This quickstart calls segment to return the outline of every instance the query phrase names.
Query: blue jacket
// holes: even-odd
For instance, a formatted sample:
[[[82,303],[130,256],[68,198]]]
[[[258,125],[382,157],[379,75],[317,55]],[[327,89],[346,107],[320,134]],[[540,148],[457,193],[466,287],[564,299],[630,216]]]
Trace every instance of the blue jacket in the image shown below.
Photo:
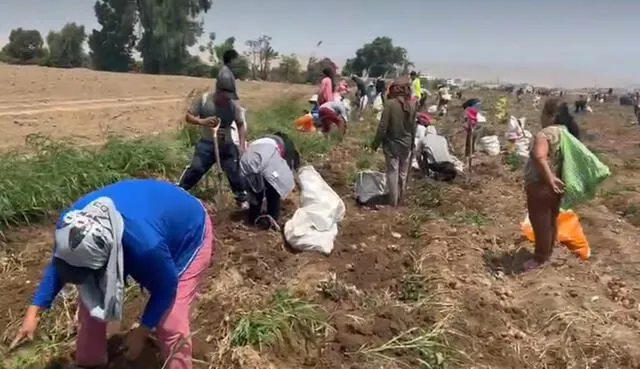
[[[60,215],[57,227],[61,224],[60,220],[68,210],[81,209],[96,198],[104,196],[111,198],[124,219],[123,248],[124,271],[125,277],[130,276],[151,294],[140,323],[149,328],[155,328],[165,313],[173,304],[176,294],[179,277],[189,266],[203,242],[206,223],[206,211],[199,200],[174,184],[156,180],[124,180],[87,194]],[[32,304],[43,308],[50,308],[54,299],[63,287],[52,264],[48,264]]]

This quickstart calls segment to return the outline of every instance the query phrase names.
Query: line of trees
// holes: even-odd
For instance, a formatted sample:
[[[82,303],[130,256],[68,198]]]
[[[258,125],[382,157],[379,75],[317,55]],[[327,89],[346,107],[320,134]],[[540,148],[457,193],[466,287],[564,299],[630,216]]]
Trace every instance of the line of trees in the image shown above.
[[[204,31],[199,16],[211,9],[212,0],[97,0],[94,5],[94,12],[100,28],[86,34],[84,26],[69,22],[58,31],[49,31],[45,40],[38,30],[18,28],[11,31],[8,42],[0,52],[0,61],[13,64],[34,64],[52,67],[69,68],[85,67],[103,71],[126,72],[138,72],[154,74],[177,74],[204,77],[216,76],[221,66],[222,56],[227,49],[236,48],[236,40],[232,36],[217,44],[216,33],[210,33],[206,45],[197,45]],[[295,55],[280,55],[272,46],[272,38],[266,34],[245,43],[247,50],[241,59],[236,72],[238,78],[283,81],[294,83],[316,83],[322,76],[322,70],[327,66],[337,68],[329,58],[320,59],[310,58],[306,69],[302,68],[300,61]],[[389,37],[378,37],[358,50],[354,58],[348,59],[343,69],[343,75],[357,74],[374,77],[398,73],[407,73],[412,64],[408,61],[406,49],[394,46]],[[188,50],[196,46],[201,53],[208,54],[209,63],[203,62],[199,56],[190,54]],[[88,43],[89,53],[84,52],[84,42]],[[133,56],[137,52],[142,60],[135,60]],[[279,64],[273,65],[277,59]]]

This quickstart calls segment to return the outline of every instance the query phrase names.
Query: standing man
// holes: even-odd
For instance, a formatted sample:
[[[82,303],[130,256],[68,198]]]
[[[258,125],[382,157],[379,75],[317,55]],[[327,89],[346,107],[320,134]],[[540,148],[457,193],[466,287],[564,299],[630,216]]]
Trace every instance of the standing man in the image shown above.
[[[187,123],[201,125],[201,138],[196,145],[194,155],[191,163],[184,171],[179,181],[179,186],[189,191],[215,163],[216,159],[213,133],[211,127],[219,123],[219,129],[217,135],[217,143],[220,159],[220,165],[226,175],[238,205],[243,209],[248,209],[244,183],[239,170],[239,162],[240,152],[244,152],[246,148],[246,128],[243,115],[243,110],[239,103],[234,76],[232,69],[239,56],[235,50],[231,49],[225,52],[223,56],[224,65],[217,76],[215,93],[206,93],[194,100],[186,115]],[[231,132],[234,120],[238,129],[239,149],[233,141]]]
[[[419,103],[421,102],[422,98],[422,89],[420,80],[417,75],[418,74],[414,71],[413,70],[410,74],[411,82],[411,98],[415,98],[416,103],[418,106],[418,108],[420,108]]]

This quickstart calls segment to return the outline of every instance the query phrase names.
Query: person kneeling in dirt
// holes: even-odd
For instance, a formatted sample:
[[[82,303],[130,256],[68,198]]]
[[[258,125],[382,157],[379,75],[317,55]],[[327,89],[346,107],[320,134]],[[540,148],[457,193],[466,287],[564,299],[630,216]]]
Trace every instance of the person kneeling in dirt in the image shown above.
[[[50,308],[56,296],[67,283],[76,285],[79,292],[78,316],[79,324],[77,334],[75,361],[79,367],[107,367],[107,322],[122,320],[126,276],[130,276],[149,292],[150,296],[138,327],[128,333],[124,342],[124,357],[131,361],[137,360],[151,333],[158,338],[164,358],[173,357],[165,368],[176,369],[192,369],[192,349],[190,337],[190,309],[205,271],[210,264],[214,249],[213,224],[206,210],[198,199],[174,184],[157,180],[124,180],[87,194],[61,214],[56,225],[53,257],[46,269],[32,304],[28,309],[21,328],[12,344],[13,349],[27,339],[32,339],[38,323],[40,310]]]
[[[406,188],[411,153],[413,146],[416,127],[416,106],[411,101],[411,82],[405,78],[399,78],[391,84],[389,93],[375,137],[370,148],[375,152],[381,144],[385,155],[386,166],[387,186],[389,197],[390,206],[398,206],[402,201]]]
[[[277,222],[279,218],[282,199],[295,188],[294,173],[300,165],[300,158],[294,144],[286,134],[278,132],[252,141],[240,160],[240,170],[247,183],[249,202],[249,222],[264,228],[280,229]],[[263,215],[262,210],[263,200],[266,200],[267,213]]]
[[[435,127],[429,124],[424,125],[424,119],[417,118],[419,123],[424,129],[424,133],[417,141],[415,151],[419,167],[430,177],[436,180],[443,181],[450,181],[456,178],[457,172],[451,155],[449,149],[449,145],[445,137],[438,135]]]
[[[569,133],[579,139],[579,129],[573,117],[570,113],[567,103],[556,97],[547,101],[544,106],[541,117],[542,130],[535,135],[529,159],[525,165],[524,176],[528,212],[535,238],[535,250],[533,259],[526,262],[524,266],[526,270],[532,269],[545,262],[550,258],[557,239],[557,219],[564,190],[564,183],[561,177],[561,168],[563,160],[560,145],[562,130],[562,125],[566,127]]]
[[[319,111],[319,118],[321,125],[321,130],[325,135],[329,134],[334,126],[338,128],[339,132],[343,135],[346,134],[348,118],[347,110],[345,104],[341,101],[330,101],[321,105]]]
[[[228,76],[217,82],[215,93],[207,93],[193,101],[186,115],[186,122],[201,126],[201,138],[196,145],[195,150],[191,164],[184,171],[179,180],[179,185],[186,190],[192,189],[216,162],[215,148],[217,143],[220,160],[219,164],[225,173],[236,199],[237,205],[244,209],[248,208],[244,184],[239,172],[238,162],[240,154],[246,148],[246,131],[243,110],[239,103],[235,89],[235,82]],[[238,56],[236,50],[228,50],[223,56],[226,70],[230,69],[226,65],[233,63]],[[232,126],[235,121],[238,130],[240,151],[233,141],[232,132]],[[216,144],[214,140],[212,127],[219,120],[219,125]]]

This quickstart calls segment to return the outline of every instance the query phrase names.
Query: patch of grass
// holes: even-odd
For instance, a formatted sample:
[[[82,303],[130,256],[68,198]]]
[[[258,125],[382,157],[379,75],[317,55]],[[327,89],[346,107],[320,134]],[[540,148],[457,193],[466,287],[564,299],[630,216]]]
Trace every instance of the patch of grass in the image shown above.
[[[465,211],[460,211],[453,214],[450,219],[456,224],[473,226],[478,227],[485,226],[491,223],[491,219],[484,213],[473,210],[463,210]]]
[[[320,134],[312,134],[296,131],[293,124],[295,119],[301,115],[303,110],[307,107],[301,98],[290,97],[272,104],[270,108],[257,111],[253,113],[249,111],[247,120],[249,124],[249,137],[253,139],[257,137],[279,131],[288,134],[294,142],[301,156],[307,163],[316,160],[324,154],[334,145],[341,140],[338,134],[330,134],[327,138]]]
[[[402,362],[403,357],[407,357],[415,358],[420,364],[419,369],[442,369],[451,368],[454,360],[453,359],[452,351],[445,339],[444,320],[434,326],[431,330],[427,330],[420,328],[413,328],[407,331],[401,333],[387,342],[378,346],[372,347],[365,346],[356,353],[367,356],[371,356],[391,362],[401,363],[407,366],[407,363]]]
[[[200,137],[198,127],[184,126],[175,134],[163,135],[132,140],[111,136],[103,147],[77,147],[70,141],[53,141],[41,135],[33,135],[28,138],[26,150],[17,150],[0,155],[0,228],[34,221],[70,205],[84,194],[126,178],[145,177],[163,178],[174,181],[189,162],[193,151],[192,146]],[[295,132],[292,122],[302,109],[302,105],[297,99],[285,99],[251,115],[249,119],[249,137],[255,138],[265,134],[281,131],[290,135],[305,161],[313,161],[328,151],[338,140],[334,137],[326,137]],[[199,190],[198,195],[204,194]]]
[[[403,275],[398,286],[398,300],[407,303],[418,303],[426,298],[427,279],[424,274],[422,260],[411,254],[412,262]]]
[[[348,286],[343,282],[338,279],[336,273],[330,273],[328,278],[321,280],[318,284],[317,289],[320,294],[324,297],[329,299],[333,301],[340,301],[345,299],[349,297],[351,290],[357,294],[360,292],[353,286]]]
[[[504,160],[507,165],[509,165],[511,171],[513,172],[521,170],[524,166],[525,163],[525,159],[514,151],[510,153],[506,156]]]
[[[413,208],[427,208],[427,209],[439,207],[442,203],[443,193],[443,189],[438,184],[428,180],[424,180],[426,181],[421,181],[410,200]]]
[[[372,154],[363,153],[357,160],[355,166],[356,164],[356,169],[361,170],[367,170],[372,168],[374,162],[374,158]]]
[[[122,179],[152,175],[162,177],[175,176],[188,160],[184,147],[175,142],[158,137],[151,139],[140,139],[128,141],[115,137],[110,138],[105,146],[97,150],[84,147],[74,147],[70,142],[54,142],[42,136],[33,136],[28,139],[28,153],[16,151],[5,154],[0,157],[0,172],[4,175],[0,176],[0,224],[8,225],[31,221],[70,204],[86,193]]]
[[[324,337],[331,328],[327,322],[327,317],[321,307],[293,296],[289,291],[278,291],[269,305],[266,309],[250,312],[241,317],[231,335],[231,346],[252,346],[261,350],[266,347],[280,346],[285,345],[292,347],[294,342],[302,340],[306,343],[313,343]]]

